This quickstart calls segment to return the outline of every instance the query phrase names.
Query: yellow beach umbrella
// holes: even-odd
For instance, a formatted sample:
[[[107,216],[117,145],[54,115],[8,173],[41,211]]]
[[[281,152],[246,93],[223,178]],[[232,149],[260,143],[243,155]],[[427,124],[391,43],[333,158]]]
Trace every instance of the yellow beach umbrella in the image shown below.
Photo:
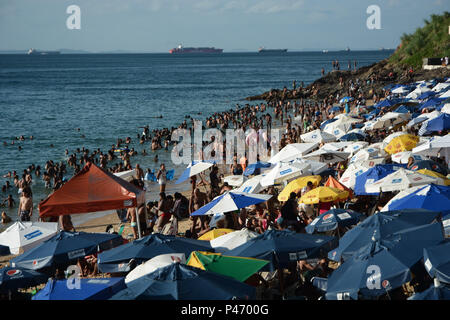
[[[313,176],[307,176],[301,177],[290,182],[282,191],[279,195],[278,198],[279,201],[287,201],[291,192],[297,192],[306,186],[309,181],[311,181],[315,187],[318,185],[321,180],[321,176],[317,175]]]
[[[236,230],[224,228],[220,228],[218,229],[214,229],[208,232],[207,232],[197,239],[200,240],[211,240],[226,234],[236,231]]]
[[[419,137],[409,134],[403,134],[405,135],[398,136],[391,140],[384,150],[389,154],[394,154],[399,152],[408,151],[412,150],[417,144],[419,140]]]
[[[300,198],[299,202],[307,204],[316,204],[322,202],[330,202],[338,200],[344,200],[348,198],[350,192],[331,187],[318,187],[306,193]]]
[[[445,176],[437,172],[431,170],[425,169],[420,169],[422,170],[417,170],[417,172],[433,177],[440,179],[442,179],[442,184],[447,186],[450,185],[450,179],[449,179]]]

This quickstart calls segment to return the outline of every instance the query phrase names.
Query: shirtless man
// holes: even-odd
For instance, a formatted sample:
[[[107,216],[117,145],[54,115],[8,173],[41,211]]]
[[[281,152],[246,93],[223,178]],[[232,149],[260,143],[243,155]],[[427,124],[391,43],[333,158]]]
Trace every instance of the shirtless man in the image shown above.
[[[18,209],[18,214],[21,222],[22,221],[30,221],[31,219],[32,214],[33,210],[33,201],[31,195],[31,191],[29,187],[25,187],[23,190]]]

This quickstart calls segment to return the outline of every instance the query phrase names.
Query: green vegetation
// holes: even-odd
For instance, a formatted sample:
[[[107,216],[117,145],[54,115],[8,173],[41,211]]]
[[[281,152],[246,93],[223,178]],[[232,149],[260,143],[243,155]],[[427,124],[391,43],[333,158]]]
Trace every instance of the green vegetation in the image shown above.
[[[449,33],[450,19],[450,12],[445,12],[441,15],[431,15],[431,21],[425,20],[425,26],[416,30],[414,34],[403,34],[401,38],[401,43],[399,47],[389,59],[389,62],[403,66],[411,66],[415,68],[421,68],[423,58],[438,58],[446,56],[450,56],[450,37]]]

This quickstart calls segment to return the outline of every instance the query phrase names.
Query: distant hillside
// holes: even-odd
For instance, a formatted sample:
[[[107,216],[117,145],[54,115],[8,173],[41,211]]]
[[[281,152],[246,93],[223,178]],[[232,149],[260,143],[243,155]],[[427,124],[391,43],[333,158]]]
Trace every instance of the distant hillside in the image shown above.
[[[450,37],[449,33],[450,19],[450,12],[446,12],[441,15],[431,15],[430,20],[424,20],[425,26],[416,30],[413,34],[403,34],[401,38],[401,43],[393,55],[389,58],[389,62],[395,65],[407,66],[411,66],[415,68],[421,68],[422,64],[422,59],[425,58],[450,56]]]

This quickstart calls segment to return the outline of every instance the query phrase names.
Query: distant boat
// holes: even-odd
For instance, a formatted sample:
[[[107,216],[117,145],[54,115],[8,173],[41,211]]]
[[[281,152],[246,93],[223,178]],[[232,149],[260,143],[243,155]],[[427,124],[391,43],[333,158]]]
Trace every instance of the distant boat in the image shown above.
[[[35,49],[31,48],[28,52],[27,54],[30,55],[55,55],[60,54],[60,51],[39,51]]]
[[[260,47],[258,50],[259,53],[280,53],[287,52],[288,49],[267,49],[263,47]]]
[[[220,49],[213,47],[184,47],[180,44],[177,48],[174,48],[170,50],[169,49],[169,53],[173,54],[177,54],[196,53],[222,53],[224,49]]]

